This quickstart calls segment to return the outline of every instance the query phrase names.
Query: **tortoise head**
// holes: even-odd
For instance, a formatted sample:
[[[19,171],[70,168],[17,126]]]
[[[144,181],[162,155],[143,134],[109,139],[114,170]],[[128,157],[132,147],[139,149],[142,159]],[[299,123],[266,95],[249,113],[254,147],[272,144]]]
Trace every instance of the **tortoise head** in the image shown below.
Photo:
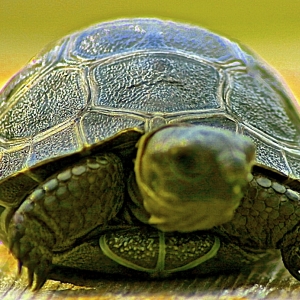
[[[149,223],[155,225],[160,229],[166,231],[181,231],[206,230],[231,220],[240,201],[243,196],[243,189],[251,177],[251,171],[255,155],[255,148],[250,139],[226,130],[202,126],[194,126],[181,124],[163,127],[142,137],[139,142],[135,170],[137,183],[142,195],[145,209],[150,213]]]

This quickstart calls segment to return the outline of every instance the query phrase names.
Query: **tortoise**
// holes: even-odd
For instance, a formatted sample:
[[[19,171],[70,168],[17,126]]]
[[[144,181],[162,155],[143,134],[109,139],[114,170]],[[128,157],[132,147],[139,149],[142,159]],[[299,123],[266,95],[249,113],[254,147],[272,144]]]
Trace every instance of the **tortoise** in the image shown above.
[[[300,122],[295,100],[277,73],[248,49],[203,28],[155,19],[140,18],[119,20],[98,24],[70,35],[52,44],[31,60],[25,68],[14,76],[1,92],[0,105],[0,238],[19,262],[19,272],[23,266],[28,267],[28,285],[39,290],[48,278],[57,278],[62,270],[67,270],[64,280],[69,281],[73,270],[148,278],[163,278],[171,276],[201,275],[243,268],[264,257],[270,249],[280,249],[284,265],[296,279],[300,279],[299,239],[300,199]]]

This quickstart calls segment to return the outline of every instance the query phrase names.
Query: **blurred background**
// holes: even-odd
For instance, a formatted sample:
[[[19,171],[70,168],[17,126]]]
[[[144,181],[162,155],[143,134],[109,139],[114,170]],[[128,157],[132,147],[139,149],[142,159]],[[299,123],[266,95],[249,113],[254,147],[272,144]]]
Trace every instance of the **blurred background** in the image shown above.
[[[87,1],[71,0],[0,0],[0,88],[39,51],[48,43],[72,32],[96,23],[119,18],[138,17],[154,17],[173,20],[203,26],[213,31],[242,42],[254,51],[280,72],[296,96],[300,101],[300,0],[294,0],[147,0],[91,0]],[[23,299],[24,293],[23,288],[19,291],[17,286],[25,286],[26,279],[23,278],[23,285],[13,284],[16,269],[15,262],[8,255],[7,251],[0,244],[1,274],[6,274],[0,283],[5,287],[0,291],[1,299],[17,299],[20,292]],[[270,283],[268,278],[273,278],[264,267],[260,274],[269,274],[260,278],[255,271],[247,280],[250,295],[260,295],[259,299],[263,299],[261,295],[266,292],[274,293],[278,290],[276,280]],[[229,287],[232,282],[235,288],[242,282],[232,276],[230,281],[226,275],[219,280],[203,281],[204,290],[215,283],[217,287],[224,288],[225,296],[217,299],[247,299],[243,297],[228,298],[225,282]],[[192,296],[196,291],[204,295],[204,299],[213,299],[201,290],[197,290],[201,285],[198,280],[193,283],[187,282],[188,287],[175,281],[172,289],[181,293],[185,288]],[[113,288],[117,298],[104,296],[100,299],[123,299],[122,291],[124,287],[118,283],[105,283],[96,290],[104,293]],[[295,298],[290,298],[289,293],[281,299],[299,299],[299,286],[297,282],[288,279],[285,286],[287,291],[295,291]],[[138,293],[138,299],[158,299],[156,294],[153,298],[147,297],[142,297],[140,284],[138,282],[135,287],[124,286],[126,291],[131,290]],[[69,288],[71,293],[75,287],[66,285],[62,286],[55,282],[49,290],[61,289],[60,293]],[[50,299],[47,291],[44,296],[38,299]],[[11,293],[7,293],[7,287],[15,287]],[[66,299],[66,293],[61,293],[59,299]],[[78,299],[78,294],[74,294],[74,298],[70,296],[69,299]],[[91,288],[89,296],[95,295]],[[273,267],[271,274],[277,274]],[[167,297],[160,297],[160,299],[172,299]],[[279,277],[283,270],[281,265]],[[10,279],[9,284],[4,281]],[[92,299],[87,297],[79,299]]]
[[[86,1],[66,0],[62,1],[36,0],[0,0],[0,89],[7,80],[48,43],[74,31],[88,26],[92,24],[118,18],[131,17],[156,17],[200,25],[218,33],[242,42],[257,53],[280,72],[298,99],[300,98],[300,0],[294,0],[209,0],[154,0],[148,1],[140,0],[92,0]]]

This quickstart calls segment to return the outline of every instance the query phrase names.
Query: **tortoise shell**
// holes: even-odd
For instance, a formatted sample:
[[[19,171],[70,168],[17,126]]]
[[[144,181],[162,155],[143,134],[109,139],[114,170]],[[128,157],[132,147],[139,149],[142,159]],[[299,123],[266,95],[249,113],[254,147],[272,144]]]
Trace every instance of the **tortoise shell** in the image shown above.
[[[299,117],[294,104],[295,100],[276,73],[247,50],[242,49],[238,44],[202,28],[154,19],[128,19],[99,24],[67,36],[51,45],[31,60],[23,70],[14,76],[1,92],[0,103],[0,209],[18,206],[27,191],[35,186],[37,179],[45,178],[60,166],[78,155],[86,155],[101,148],[118,148],[126,156],[142,134],[165,124],[182,122],[224,128],[250,137],[257,146],[257,164],[295,178],[300,178],[300,152]],[[1,223],[3,227],[5,214],[3,214]]]

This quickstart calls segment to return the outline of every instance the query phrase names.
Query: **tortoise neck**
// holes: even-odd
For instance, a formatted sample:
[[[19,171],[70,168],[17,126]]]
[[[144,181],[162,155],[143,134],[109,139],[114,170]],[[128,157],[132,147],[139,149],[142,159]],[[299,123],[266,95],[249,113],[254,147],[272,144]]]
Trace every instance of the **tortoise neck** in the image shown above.
[[[140,221],[145,224],[148,224],[148,221],[150,217],[149,213],[145,210],[143,203],[143,199],[135,179],[135,173],[131,172],[128,179],[127,188],[130,199],[127,204],[133,215]]]

